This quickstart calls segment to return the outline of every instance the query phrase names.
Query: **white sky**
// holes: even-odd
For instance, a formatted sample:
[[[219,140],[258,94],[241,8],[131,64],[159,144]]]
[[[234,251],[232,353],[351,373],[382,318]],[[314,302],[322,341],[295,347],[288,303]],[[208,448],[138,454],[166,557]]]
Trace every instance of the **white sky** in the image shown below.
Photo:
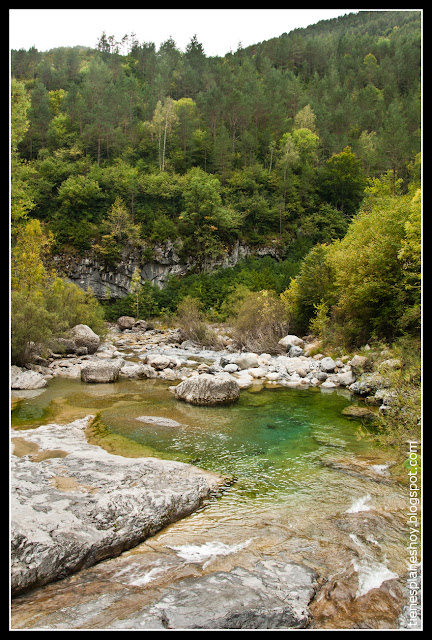
[[[318,22],[358,11],[360,9],[82,9],[10,9],[10,49],[28,49],[34,45],[41,52],[55,47],[80,45],[94,48],[103,32],[119,41],[126,34],[135,33],[139,42],[154,42],[157,48],[171,36],[179,49],[183,51],[194,35],[203,46],[206,56],[223,56],[230,51],[236,52],[239,42],[245,47]]]

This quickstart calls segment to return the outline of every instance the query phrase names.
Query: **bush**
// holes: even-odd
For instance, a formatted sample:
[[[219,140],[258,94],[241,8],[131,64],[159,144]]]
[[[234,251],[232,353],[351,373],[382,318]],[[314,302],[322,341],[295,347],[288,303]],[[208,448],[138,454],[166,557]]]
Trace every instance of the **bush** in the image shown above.
[[[205,316],[202,310],[202,305],[199,300],[190,296],[186,296],[179,304],[177,310],[177,325],[180,331],[181,338],[184,340],[190,340],[202,345],[220,347],[216,334],[210,329],[205,321]]]
[[[257,352],[265,352],[276,353],[280,351],[278,341],[288,333],[289,327],[283,303],[274,291],[262,290],[263,291],[246,293],[241,301],[236,315],[231,322],[233,329],[233,337],[239,348]]]

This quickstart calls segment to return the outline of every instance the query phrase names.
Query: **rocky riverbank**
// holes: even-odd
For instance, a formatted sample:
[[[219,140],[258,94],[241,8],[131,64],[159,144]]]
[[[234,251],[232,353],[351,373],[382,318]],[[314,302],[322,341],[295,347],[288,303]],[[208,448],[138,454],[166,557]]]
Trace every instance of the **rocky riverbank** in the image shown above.
[[[12,592],[17,594],[66,576],[134,546],[169,523],[195,510],[216,491],[223,481],[220,477],[186,464],[149,458],[131,459],[113,455],[87,441],[85,430],[91,420],[90,416],[62,426],[51,424],[28,430],[12,431],[11,475],[12,479]],[[308,387],[319,386],[326,391],[341,387],[354,394],[366,395],[382,408],[386,392],[386,380],[368,371],[368,362],[365,356],[336,359],[320,354],[310,355],[314,346],[295,336],[287,336],[280,341],[281,354],[235,352],[229,337],[220,334],[221,350],[215,350],[182,340],[178,330],[149,328],[145,323],[122,317],[102,341],[85,325],[75,327],[68,338],[56,342],[49,353],[36,358],[29,368],[11,367],[12,396],[43,390],[53,377],[78,378],[85,384],[114,382],[122,378],[138,379],[159,378],[172,383],[169,387],[177,399],[196,404],[213,404],[236,401],[242,388],[257,391],[266,386]]]
[[[241,352],[235,350],[230,339],[224,333],[219,334],[221,349],[206,348],[189,340],[183,341],[178,329],[162,329],[148,328],[147,323],[123,316],[109,331],[102,341],[85,325],[79,325],[73,329],[70,338],[57,341],[47,356],[36,357],[34,363],[27,368],[12,366],[11,371],[11,389],[42,389],[52,377],[68,377],[81,379],[85,383],[103,383],[114,382],[120,378],[142,379],[149,378],[159,378],[177,383],[172,390],[182,382],[200,375],[212,376],[223,386],[230,390],[231,400],[238,397],[233,388],[258,390],[266,386],[307,387],[311,386],[329,390],[341,387],[358,396],[364,397],[369,405],[381,411],[389,410],[392,399],[389,381],[379,373],[371,371],[371,364],[366,355],[346,356],[334,359],[321,353],[316,353],[317,342],[308,342],[296,336],[288,335],[280,340],[280,354]],[[389,359],[389,368],[400,366],[399,361]],[[211,399],[207,398],[206,403],[211,405]],[[224,400],[218,395],[218,402]]]

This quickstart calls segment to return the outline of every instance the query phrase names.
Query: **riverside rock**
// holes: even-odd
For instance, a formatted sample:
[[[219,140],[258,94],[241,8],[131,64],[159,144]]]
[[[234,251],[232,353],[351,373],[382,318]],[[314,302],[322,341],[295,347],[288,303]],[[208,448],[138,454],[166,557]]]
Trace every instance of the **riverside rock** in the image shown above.
[[[236,567],[230,571],[218,571],[197,579],[186,579],[178,581],[156,604],[145,607],[129,618],[127,627],[117,624],[109,628],[160,629],[198,629],[229,630],[280,629],[284,628],[297,629],[305,628],[310,618],[308,606],[314,595],[317,585],[317,574],[309,568],[288,560],[281,553],[279,557],[265,556],[250,569]]]
[[[107,360],[103,361],[90,362],[82,367],[81,372],[81,381],[89,383],[107,383],[116,382],[119,376],[120,371],[125,364],[123,359],[110,360],[112,361]]]
[[[243,370],[251,368],[258,367],[259,363],[258,355],[254,353],[250,352],[248,353],[244,353],[238,356],[235,360],[235,362],[240,370]]]
[[[64,577],[109,557],[113,557],[134,546],[170,523],[196,510],[221,485],[221,478],[217,475],[184,463],[150,458],[127,458],[111,454],[100,447],[87,443],[85,431],[93,416],[88,416],[66,425],[44,425],[35,429],[12,432],[12,451],[17,451],[20,455],[11,454],[11,497],[10,510],[11,532],[11,588],[14,595]],[[24,442],[31,453],[22,454]]]
[[[128,316],[122,316],[117,319],[117,326],[118,326],[120,330],[131,329],[134,327],[135,323],[135,318]]]
[[[304,340],[294,335],[288,335],[279,340],[278,344],[279,344],[283,347],[285,347],[287,352],[289,351],[291,347],[301,347],[301,349],[304,345]]]
[[[23,369],[13,364],[10,369],[10,375],[11,389],[30,390],[43,388],[47,386],[47,380],[38,372],[31,370]]]
[[[238,383],[229,374],[221,375],[213,375],[204,373],[202,374],[188,378],[175,387],[174,392],[176,398],[192,404],[201,405],[209,405],[224,404],[234,402],[238,400],[240,393],[240,388]]]
[[[100,339],[98,335],[88,326],[83,324],[79,324],[71,328],[69,332],[69,336],[75,343],[77,347],[86,347],[89,354],[94,353],[98,348],[100,344]]]
[[[333,372],[336,367],[337,366],[335,361],[330,357],[325,357],[320,360],[320,364],[322,371],[329,373],[329,372]]]

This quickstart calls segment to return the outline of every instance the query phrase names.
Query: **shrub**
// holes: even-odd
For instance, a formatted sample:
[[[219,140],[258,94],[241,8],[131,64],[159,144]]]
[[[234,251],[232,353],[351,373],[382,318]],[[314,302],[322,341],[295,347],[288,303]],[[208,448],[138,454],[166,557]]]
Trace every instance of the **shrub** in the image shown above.
[[[277,343],[288,331],[289,327],[283,303],[274,291],[264,290],[257,292],[250,292],[244,295],[237,312],[231,323],[233,328],[233,338],[239,347],[250,351],[275,353],[281,350]]]
[[[179,304],[177,310],[177,325],[180,331],[182,340],[190,340],[198,343],[202,345],[213,346],[215,347],[220,346],[217,336],[208,326],[205,321],[205,316],[202,310],[202,305],[199,300],[190,296],[186,296]]]

